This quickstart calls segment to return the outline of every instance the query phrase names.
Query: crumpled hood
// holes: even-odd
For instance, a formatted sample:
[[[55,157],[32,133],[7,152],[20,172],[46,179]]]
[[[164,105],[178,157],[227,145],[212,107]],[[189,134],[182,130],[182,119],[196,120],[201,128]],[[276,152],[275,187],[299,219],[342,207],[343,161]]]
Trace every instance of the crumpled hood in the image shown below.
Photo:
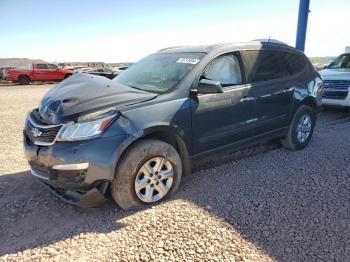
[[[326,80],[350,80],[350,69],[324,69],[319,72],[323,79]]]
[[[79,74],[75,74],[59,83],[49,91],[46,94],[42,99],[40,104],[39,111],[43,119],[47,122],[57,124],[76,120],[79,116],[99,110],[111,107],[115,108],[119,110],[133,104],[149,100],[156,97],[157,94],[146,92],[125,86],[104,77],[80,73]]]

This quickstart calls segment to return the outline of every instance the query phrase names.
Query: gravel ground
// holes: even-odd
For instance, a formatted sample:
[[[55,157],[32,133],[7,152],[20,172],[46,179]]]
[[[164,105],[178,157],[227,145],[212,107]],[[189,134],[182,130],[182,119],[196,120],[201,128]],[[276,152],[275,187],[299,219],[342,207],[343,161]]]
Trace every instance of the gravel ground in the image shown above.
[[[26,113],[38,104],[41,96],[52,86],[48,85],[0,87],[0,260],[9,261],[161,261],[349,261],[350,253],[350,137],[350,116],[345,110],[328,110],[322,114],[310,145],[304,151],[292,152],[282,149],[278,143],[268,143],[227,155],[220,159],[204,161],[198,164],[194,173],[185,178],[177,194],[171,199],[152,208],[130,212],[122,211],[110,202],[94,209],[81,209],[64,203],[52,195],[40,184],[30,177],[22,152],[21,131]]]

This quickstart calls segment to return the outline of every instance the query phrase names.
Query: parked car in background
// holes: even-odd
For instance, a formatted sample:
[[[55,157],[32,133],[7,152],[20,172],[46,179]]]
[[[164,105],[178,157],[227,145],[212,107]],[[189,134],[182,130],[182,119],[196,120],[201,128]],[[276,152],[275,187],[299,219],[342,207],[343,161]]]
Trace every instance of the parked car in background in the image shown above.
[[[100,76],[103,76],[107,78],[112,79],[116,76],[118,75],[110,69],[108,68],[96,68],[98,69],[94,69],[90,71],[85,72],[87,73]]]
[[[331,63],[322,70],[321,69],[320,73],[324,81],[324,88],[322,97],[322,101],[323,105],[330,106],[335,106],[350,107],[350,92],[349,94],[350,86],[350,51],[349,53],[345,53],[339,56]]]
[[[85,70],[91,70],[93,69],[85,66],[73,66],[72,68],[76,73],[80,73]]]
[[[10,69],[14,69],[14,67],[1,67],[0,70],[0,79],[4,79],[5,81],[6,77],[6,73],[7,75],[6,71]]]
[[[76,74],[53,88],[44,96],[39,107],[29,113],[24,129],[24,140],[25,154],[31,168],[31,174],[49,187],[57,195],[71,203],[83,206],[93,206],[101,203],[110,190],[112,197],[121,208],[128,209],[152,204],[164,199],[176,191],[183,175],[190,172],[190,163],[206,156],[215,155],[271,139],[281,139],[283,145],[290,150],[300,150],[307,146],[312,136],[321,100],[322,80],[304,54],[289,46],[270,42],[250,42],[244,43],[203,46],[168,48],[146,57],[112,80],[97,76],[93,77],[86,74]]]
[[[28,84],[33,81],[59,81],[64,79],[72,75],[75,71],[68,69],[64,69],[54,64],[35,63],[27,65],[27,69],[12,69],[6,70],[6,75],[5,79],[9,81],[17,82],[23,85]]]
[[[130,67],[128,66],[122,66],[120,67],[113,67],[112,69],[115,74],[118,75],[122,72],[128,69]]]
[[[2,68],[0,68],[0,80],[5,79],[6,72],[5,74],[5,72],[6,70]]]
[[[86,73],[90,71],[93,71],[94,69],[89,67],[83,66],[78,66],[74,67],[74,72],[77,73]]]

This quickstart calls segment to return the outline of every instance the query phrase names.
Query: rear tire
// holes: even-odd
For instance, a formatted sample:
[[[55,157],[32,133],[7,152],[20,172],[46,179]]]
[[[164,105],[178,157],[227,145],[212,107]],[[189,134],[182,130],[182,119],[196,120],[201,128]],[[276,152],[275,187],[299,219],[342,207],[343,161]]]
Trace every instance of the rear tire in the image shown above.
[[[115,201],[122,209],[127,210],[134,209],[139,207],[151,205],[165,199],[177,190],[181,180],[182,174],[182,164],[180,156],[174,147],[162,141],[153,139],[145,139],[136,142],[124,153],[117,166],[114,178],[111,185],[111,194]],[[151,165],[154,161],[154,166]]]
[[[18,82],[19,84],[24,85],[28,85],[30,82],[30,78],[28,76],[24,75],[20,76],[19,75]]]
[[[65,79],[71,76],[73,74],[67,74],[64,76],[64,80]]]
[[[301,105],[297,110],[293,118],[287,134],[285,138],[281,140],[282,145],[286,148],[290,150],[299,150],[304,148],[307,146],[311,139],[316,122],[316,115],[312,108],[306,105]]]

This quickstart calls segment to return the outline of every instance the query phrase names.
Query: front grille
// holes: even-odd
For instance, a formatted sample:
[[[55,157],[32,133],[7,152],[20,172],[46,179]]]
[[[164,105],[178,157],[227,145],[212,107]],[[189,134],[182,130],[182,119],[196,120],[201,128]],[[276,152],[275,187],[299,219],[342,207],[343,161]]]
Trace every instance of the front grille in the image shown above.
[[[322,95],[322,98],[328,99],[332,99],[343,100],[348,96],[348,91],[324,91]]]
[[[337,99],[341,100],[346,98],[348,95],[350,84],[350,80],[325,80],[324,83],[324,85],[322,97],[328,99]]]
[[[329,88],[344,89],[348,89],[350,85],[350,80],[324,80],[324,88]]]
[[[57,136],[62,126],[63,125],[54,125],[44,124],[42,119],[39,119],[36,111],[32,111],[28,116],[25,127],[25,132],[29,139],[37,145],[41,145],[46,146],[51,145],[54,143]]]

